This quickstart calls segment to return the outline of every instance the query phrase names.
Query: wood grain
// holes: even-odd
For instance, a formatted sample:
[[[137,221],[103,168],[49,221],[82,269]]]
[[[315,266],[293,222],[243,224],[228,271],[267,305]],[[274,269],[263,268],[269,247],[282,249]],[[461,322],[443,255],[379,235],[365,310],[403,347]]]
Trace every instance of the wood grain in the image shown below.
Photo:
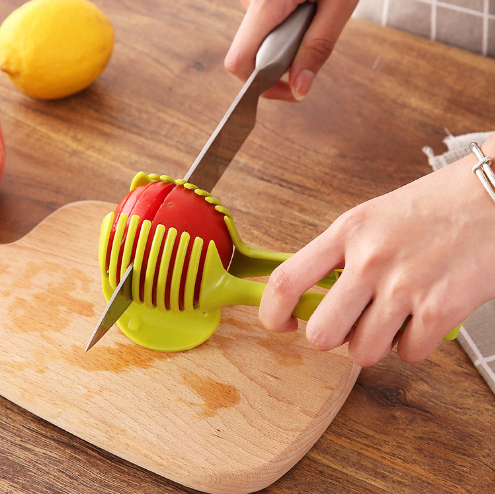
[[[300,248],[345,210],[374,196],[387,192],[430,172],[421,149],[426,143],[440,152],[445,126],[454,134],[495,128],[495,117],[488,104],[493,97],[494,61],[361,21],[351,21],[330,60],[316,80],[312,92],[302,104],[290,105],[265,100],[260,104],[257,127],[214,192],[234,213],[241,234],[248,242],[261,247],[291,251]],[[0,242],[17,240],[59,206],[80,199],[119,201],[137,170],[182,176],[240,87],[240,83],[223,71],[222,60],[243,14],[236,0],[174,2],[162,0],[132,1],[96,1],[115,23],[117,41],[114,56],[102,78],[87,91],[63,101],[46,103],[31,100],[17,93],[5,79],[0,80],[1,120],[7,142],[7,170],[0,184]],[[495,481],[494,397],[458,344],[444,342],[429,360],[413,367],[404,363],[394,354],[379,365],[361,372],[358,383],[328,430],[301,462],[264,493],[425,493],[490,492]],[[191,492],[76,439],[4,400],[0,409],[0,491],[30,493],[132,493]],[[23,1],[6,0],[0,3],[0,20]]]
[[[189,352],[167,353],[148,350],[132,343],[116,329],[90,353],[84,354],[85,343],[106,304],[101,292],[101,273],[95,255],[102,218],[116,206],[109,203],[82,201],[60,208],[19,241],[0,247],[2,282],[0,309],[0,395],[82,439],[163,476],[209,493],[241,494],[264,488],[285,473],[308,451],[328,426],[351,391],[360,369],[348,359],[346,347],[330,352],[315,352],[301,332],[286,337],[261,331],[255,309],[244,307],[223,308],[221,325],[208,341]]]

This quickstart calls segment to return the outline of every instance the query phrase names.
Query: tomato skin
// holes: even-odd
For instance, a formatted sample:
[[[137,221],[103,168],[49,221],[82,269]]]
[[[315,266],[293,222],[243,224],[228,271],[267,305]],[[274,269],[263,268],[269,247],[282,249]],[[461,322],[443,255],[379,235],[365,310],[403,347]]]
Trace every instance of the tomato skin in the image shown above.
[[[140,196],[148,186],[150,184],[147,184],[137,187],[128,193],[122,200],[117,207],[114,213],[114,218],[112,226],[110,233],[109,241],[107,250],[106,269],[109,270],[110,256],[114,238],[117,225],[121,214],[125,214],[129,215]],[[126,225],[124,236],[125,234],[126,236],[129,220]]]
[[[176,186],[174,184],[162,182],[155,182],[150,184],[140,196],[129,215],[129,221],[132,216],[138,215],[140,219],[138,224],[136,237],[134,242],[131,259],[134,259],[142,223],[146,220],[153,222],[156,214],[163,202]],[[147,265],[147,255],[145,255],[142,268],[144,273]],[[127,236],[124,234],[121,251],[121,258],[123,253],[123,244]],[[152,240],[151,231],[147,239]],[[143,281],[142,287],[144,290],[144,279]]]
[[[224,220],[224,215],[216,210],[214,205],[207,202],[205,198],[182,186],[177,186],[170,194],[157,212],[150,231],[150,240],[159,223],[165,225],[167,229],[174,227],[177,231],[177,237],[172,254],[170,266],[174,266],[180,235],[184,232],[188,232],[191,236],[187,250],[181,281],[179,300],[179,304],[182,309],[183,304],[185,281],[190,255],[195,237],[200,237],[204,240],[195,289],[194,303],[198,304],[201,280],[206,253],[210,240],[214,240],[223,265],[227,269],[233,253],[233,244]],[[169,300],[171,278],[173,269],[169,269],[166,286],[166,296],[165,305],[170,308],[170,298]],[[157,279],[163,246],[159,254],[155,276],[155,284]],[[156,303],[156,296],[152,302]],[[143,286],[144,276],[141,281]]]
[[[154,182],[152,183],[143,185],[134,189],[128,195],[120,211],[118,211],[119,205],[114,216],[114,222],[112,226],[112,232],[115,229],[119,218],[121,214],[127,214],[128,218],[124,232],[119,253],[118,267],[120,267],[123,255],[124,246],[131,217],[136,215],[140,218],[138,223],[137,232],[134,242],[130,260],[134,259],[142,223],[146,220],[153,221],[157,211],[162,203],[175,186],[175,184],[160,182]],[[117,279],[118,283],[122,274],[118,268]],[[106,252],[109,260],[110,253]],[[112,248],[110,242],[108,247]],[[113,244],[113,237],[111,239]]]
[[[138,215],[140,219],[130,261],[134,260],[137,242],[143,221],[148,219],[152,223],[143,258],[140,283],[140,298],[144,301],[144,284],[149,255],[156,228],[161,224],[166,227],[165,235],[170,228],[175,228],[177,232],[177,238],[172,253],[168,275],[166,282],[166,295],[165,306],[170,309],[170,289],[171,279],[180,237],[183,232],[188,232],[191,236],[186,254],[180,288],[179,299],[179,304],[182,309],[186,275],[193,244],[196,237],[201,237],[204,241],[194,294],[194,304],[198,304],[203,267],[209,242],[213,240],[217,247],[223,266],[227,269],[233,253],[233,244],[222,214],[215,209],[215,205],[209,203],[201,196],[183,186],[165,182],[154,182],[134,188],[120,203],[115,210],[107,254],[107,270],[117,224],[121,214],[127,214],[128,218],[120,248],[118,266],[120,267],[127,233],[131,216]],[[156,286],[164,244],[164,240],[158,256],[154,282]],[[156,306],[156,291],[153,290],[153,302]],[[118,282],[122,273],[118,268],[117,277]]]
[[[2,177],[5,165],[5,147],[2,130],[1,125],[0,128],[0,178]]]

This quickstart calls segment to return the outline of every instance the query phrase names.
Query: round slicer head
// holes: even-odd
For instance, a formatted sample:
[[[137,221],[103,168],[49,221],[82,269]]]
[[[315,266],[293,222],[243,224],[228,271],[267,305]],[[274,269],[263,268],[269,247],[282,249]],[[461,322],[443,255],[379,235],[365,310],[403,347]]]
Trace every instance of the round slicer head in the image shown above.
[[[232,217],[230,212],[208,193],[182,180],[140,172],[133,179],[130,193],[119,205],[115,213],[110,213],[104,218],[101,228],[99,246],[99,262],[102,275],[103,294],[108,302],[129,264],[134,263],[132,278],[132,303],[116,323],[122,332],[135,343],[150,349],[171,352],[187,350],[200,345],[212,335],[220,323],[221,308],[203,311],[198,308],[198,304],[204,260],[209,243],[214,242],[219,252],[223,266],[227,268],[233,253],[233,244],[224,217]]]

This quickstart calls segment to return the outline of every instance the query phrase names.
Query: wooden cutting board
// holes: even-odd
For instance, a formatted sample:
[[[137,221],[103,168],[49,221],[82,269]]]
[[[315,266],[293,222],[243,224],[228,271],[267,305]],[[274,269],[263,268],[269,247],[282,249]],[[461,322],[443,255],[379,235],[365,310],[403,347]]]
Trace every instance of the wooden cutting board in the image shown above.
[[[256,491],[272,483],[293,466],[312,446],[328,426],[346,399],[359,373],[359,368],[348,359],[345,348],[327,353],[315,351],[307,344],[303,333],[284,335],[268,334],[259,327],[256,308],[239,307],[223,309],[221,325],[211,339],[201,346],[184,353],[162,353],[148,350],[131,343],[115,326],[89,354],[83,353],[86,343],[105,305],[97,259],[97,247],[100,223],[105,214],[115,207],[109,203],[88,201],[70,204],[54,213],[18,242],[0,246],[0,339],[0,394],[8,399],[65,430],[119,456],[175,481],[206,492],[236,494]]]

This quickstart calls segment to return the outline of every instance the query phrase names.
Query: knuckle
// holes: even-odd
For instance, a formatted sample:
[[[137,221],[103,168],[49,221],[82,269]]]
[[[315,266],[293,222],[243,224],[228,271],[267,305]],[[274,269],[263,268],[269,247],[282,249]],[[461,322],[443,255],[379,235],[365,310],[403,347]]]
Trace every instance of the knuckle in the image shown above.
[[[425,333],[435,328],[440,324],[444,316],[443,312],[445,311],[440,307],[442,306],[426,305],[419,313],[419,321],[420,325]]]
[[[292,292],[293,281],[291,276],[289,272],[285,267],[286,266],[281,265],[275,269],[269,279],[268,285],[272,292],[276,295],[282,296],[286,296]]]
[[[398,276],[396,279],[389,281],[388,286],[386,290],[387,294],[387,299],[390,303],[386,307],[392,307],[392,302],[395,306],[396,304],[407,299],[410,293],[410,288],[405,280],[407,280],[407,277]]]
[[[347,236],[348,236],[360,229],[366,220],[366,213],[365,208],[361,206],[357,206],[347,211],[337,218],[337,219],[334,223],[335,227],[342,231]]]
[[[333,50],[334,44],[333,40],[325,38],[319,37],[317,38],[312,38],[306,42],[306,47],[308,51],[311,55],[318,63],[322,64],[328,59],[331,54]]]
[[[229,72],[235,75],[239,74],[240,72],[241,63],[240,58],[238,55],[233,54],[229,52],[225,58],[224,61],[224,68]]]
[[[421,335],[422,340],[436,339],[444,336],[464,318],[463,306],[454,306],[444,302],[442,303],[438,303],[422,309],[418,316]]]
[[[366,252],[362,253],[359,257],[356,268],[360,276],[365,276],[371,272],[375,271],[382,263],[384,255],[383,249],[377,244],[367,248]]]

